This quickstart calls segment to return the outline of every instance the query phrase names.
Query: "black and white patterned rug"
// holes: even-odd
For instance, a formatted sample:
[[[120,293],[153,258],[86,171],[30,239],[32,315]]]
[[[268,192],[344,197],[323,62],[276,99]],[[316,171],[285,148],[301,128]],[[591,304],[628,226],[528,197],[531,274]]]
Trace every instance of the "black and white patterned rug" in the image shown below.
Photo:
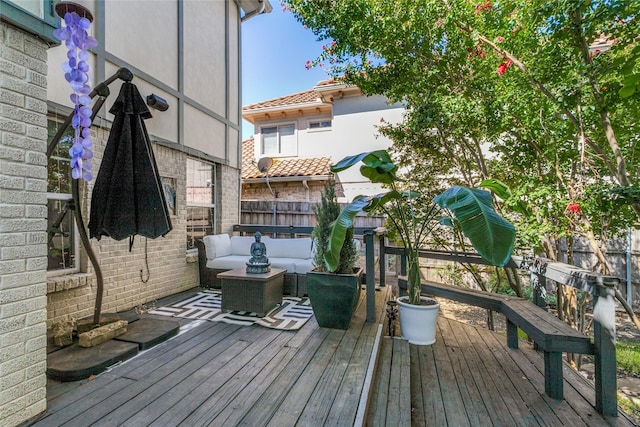
[[[282,305],[275,308],[264,317],[260,317],[254,313],[242,311],[221,312],[221,292],[216,290],[205,290],[185,300],[150,311],[149,314],[213,321],[219,321],[232,324],[245,325],[257,324],[266,327],[275,329],[292,330],[300,329],[313,314],[312,308],[308,298],[292,297],[283,297]]]

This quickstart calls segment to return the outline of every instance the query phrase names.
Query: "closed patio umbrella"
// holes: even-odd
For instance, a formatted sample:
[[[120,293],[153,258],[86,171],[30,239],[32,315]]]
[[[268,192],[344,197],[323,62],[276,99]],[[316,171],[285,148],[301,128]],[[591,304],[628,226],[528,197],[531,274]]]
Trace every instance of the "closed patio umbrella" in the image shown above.
[[[143,119],[152,117],[135,84],[124,81],[117,99],[110,110],[115,117],[92,193],[89,227],[90,237],[100,240],[102,236],[108,236],[116,240],[120,240],[130,237],[132,244],[134,235],[141,235],[151,239],[166,235],[172,227],[154,155]]]

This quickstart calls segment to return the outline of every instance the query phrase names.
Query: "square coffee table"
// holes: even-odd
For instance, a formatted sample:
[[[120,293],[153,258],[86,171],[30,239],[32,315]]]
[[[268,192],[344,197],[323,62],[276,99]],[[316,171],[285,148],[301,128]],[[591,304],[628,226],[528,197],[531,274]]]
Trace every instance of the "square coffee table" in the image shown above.
[[[242,311],[255,312],[258,316],[263,317],[272,309],[282,302],[285,269],[272,268],[270,272],[264,273],[247,273],[245,268],[240,268],[220,273],[216,276],[221,280],[222,296],[222,301],[221,306],[222,310],[231,311]]]

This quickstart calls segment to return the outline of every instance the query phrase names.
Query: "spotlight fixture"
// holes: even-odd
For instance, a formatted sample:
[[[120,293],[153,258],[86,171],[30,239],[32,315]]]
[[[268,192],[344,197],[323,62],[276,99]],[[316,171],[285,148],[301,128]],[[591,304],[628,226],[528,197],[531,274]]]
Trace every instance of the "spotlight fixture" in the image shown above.
[[[169,107],[169,105],[167,101],[158,95],[152,94],[148,96],[147,95],[146,101],[147,105],[151,107],[160,111],[166,111]]]

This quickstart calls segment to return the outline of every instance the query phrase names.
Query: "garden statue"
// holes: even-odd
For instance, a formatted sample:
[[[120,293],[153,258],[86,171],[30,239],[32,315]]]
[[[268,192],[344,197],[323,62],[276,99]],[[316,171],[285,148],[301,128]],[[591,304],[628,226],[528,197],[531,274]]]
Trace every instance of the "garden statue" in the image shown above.
[[[255,242],[253,242],[250,249],[251,257],[247,263],[246,262],[247,267],[246,272],[251,274],[266,273],[270,271],[270,264],[269,260],[266,255],[267,252],[265,244],[261,240],[261,235],[258,231],[255,234]]]

